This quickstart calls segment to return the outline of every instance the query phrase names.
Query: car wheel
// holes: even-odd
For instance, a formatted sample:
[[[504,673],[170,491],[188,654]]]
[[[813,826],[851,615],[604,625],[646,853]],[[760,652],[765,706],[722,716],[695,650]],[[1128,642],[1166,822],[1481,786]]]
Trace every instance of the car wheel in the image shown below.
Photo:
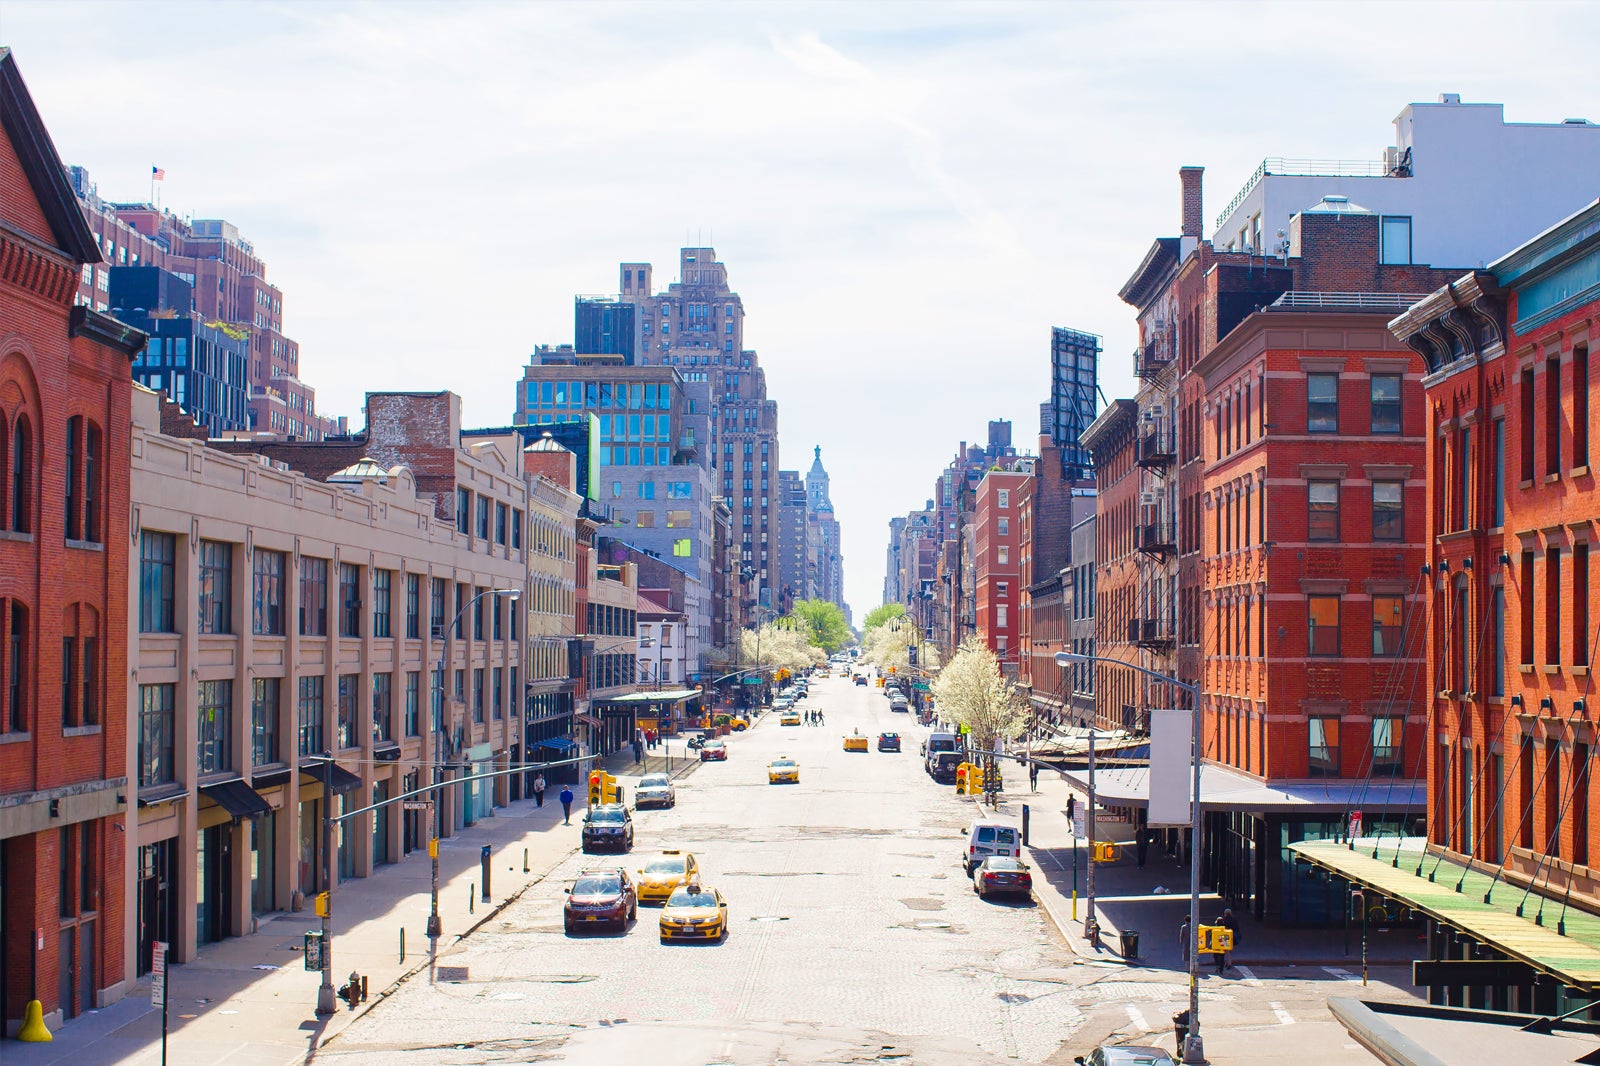
[[[570,936],[575,935],[575,929],[571,922],[565,922],[564,927],[566,935]]]

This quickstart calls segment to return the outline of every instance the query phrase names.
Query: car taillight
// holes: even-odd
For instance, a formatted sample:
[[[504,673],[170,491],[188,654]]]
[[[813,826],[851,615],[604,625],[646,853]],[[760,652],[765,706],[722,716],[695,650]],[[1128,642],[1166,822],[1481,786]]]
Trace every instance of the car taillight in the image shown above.
[[[984,881],[992,881],[996,879],[996,874],[987,871],[984,875]]]
[[[1026,874],[1020,874],[1017,879],[1022,884],[1031,884],[1031,877]]]

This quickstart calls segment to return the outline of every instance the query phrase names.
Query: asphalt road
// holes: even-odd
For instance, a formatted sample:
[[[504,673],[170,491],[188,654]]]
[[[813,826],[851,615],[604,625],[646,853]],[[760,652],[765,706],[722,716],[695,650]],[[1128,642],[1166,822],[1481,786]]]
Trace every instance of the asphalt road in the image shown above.
[[[1183,974],[1075,959],[1043,908],[1029,902],[981,902],[957,862],[971,805],[924,775],[917,752],[922,731],[907,714],[893,714],[880,690],[832,678],[815,684],[805,706],[825,709],[827,726],[782,727],[770,713],[747,733],[730,738],[728,762],[703,764],[679,785],[677,809],[638,813],[635,851],[626,858],[575,856],[444,957],[432,981],[419,975],[320,1049],[317,1058],[356,1063],[647,1062],[654,1066],[893,1062],[926,1064],[1067,1063],[1102,1040],[1173,1043],[1166,1019],[1187,997]],[[656,909],[641,907],[639,922],[623,935],[566,936],[562,926],[563,889],[584,867],[624,862],[631,871],[664,846],[693,851],[701,862],[704,882],[722,889],[730,904],[730,934],[724,943],[659,944]],[[1212,1062],[1371,1063],[1326,1014],[1328,992],[1350,994],[1347,982],[1291,969],[1241,980],[1209,979],[1203,989],[1216,1050],[1239,1049]],[[841,738],[853,729],[902,732],[902,753],[845,753]],[[799,760],[800,785],[767,785],[766,763],[781,753]]]

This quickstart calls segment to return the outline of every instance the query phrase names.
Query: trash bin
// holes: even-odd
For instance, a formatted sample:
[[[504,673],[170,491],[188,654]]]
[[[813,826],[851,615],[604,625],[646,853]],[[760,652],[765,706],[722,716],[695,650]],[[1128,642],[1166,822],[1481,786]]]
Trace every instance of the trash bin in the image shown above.
[[[1136,930],[1123,930],[1120,934],[1121,951],[1125,960],[1129,961],[1137,959],[1140,933]]]
[[[1179,1056],[1182,1057],[1189,1029],[1190,1017],[1189,1009],[1172,1014],[1172,1018]]]

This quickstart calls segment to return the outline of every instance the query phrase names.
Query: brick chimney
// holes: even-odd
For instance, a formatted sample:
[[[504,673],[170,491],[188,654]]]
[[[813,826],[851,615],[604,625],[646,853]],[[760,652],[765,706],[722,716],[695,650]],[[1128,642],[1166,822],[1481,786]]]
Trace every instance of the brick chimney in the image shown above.
[[[1203,217],[1202,180],[1204,168],[1196,166],[1187,166],[1179,169],[1182,193],[1182,223],[1181,236],[1199,239],[1203,236]]]

